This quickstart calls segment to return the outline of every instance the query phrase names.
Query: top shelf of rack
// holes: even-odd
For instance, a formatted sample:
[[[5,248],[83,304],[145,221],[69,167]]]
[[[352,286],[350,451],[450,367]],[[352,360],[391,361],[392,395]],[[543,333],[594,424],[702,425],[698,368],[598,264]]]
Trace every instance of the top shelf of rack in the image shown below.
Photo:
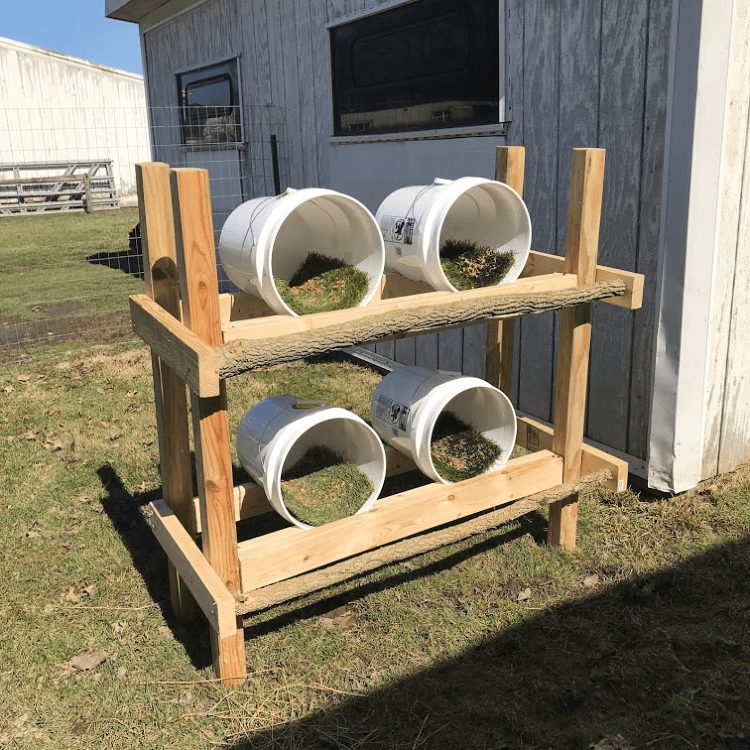
[[[437,292],[392,273],[383,278],[380,300],[363,307],[296,317],[271,314],[265,304],[247,294],[218,295],[208,172],[204,170],[171,169],[165,164],[142,165],[137,169],[142,228],[148,265],[147,294],[130,297],[133,329],[198,397],[211,398],[221,394],[221,381],[248,371],[366,343],[461,326],[487,320],[507,319],[602,301],[632,310],[642,306],[644,276],[596,264],[605,153],[597,149],[576,149],[572,161],[569,215],[564,257],[532,250],[522,277],[514,283],[460,292]],[[498,171],[511,184],[522,185],[518,159]],[[507,148],[497,158],[511,159]]]
[[[296,317],[265,314],[257,301],[244,295],[220,295],[223,343],[210,346],[147,295],[134,295],[131,299],[131,313],[135,332],[201,397],[218,395],[220,381],[249,371],[365,343],[455,327],[485,320],[535,314],[600,300],[614,302],[631,309],[640,306],[641,275],[599,267],[593,284],[579,285],[576,275],[556,272],[527,276],[512,284],[459,292],[424,292],[400,297],[392,296],[363,307]],[[535,252],[533,266],[542,272],[557,267],[562,258]],[[389,276],[384,286],[384,297],[388,289],[411,284],[400,277]],[[255,316],[237,320],[239,314]]]

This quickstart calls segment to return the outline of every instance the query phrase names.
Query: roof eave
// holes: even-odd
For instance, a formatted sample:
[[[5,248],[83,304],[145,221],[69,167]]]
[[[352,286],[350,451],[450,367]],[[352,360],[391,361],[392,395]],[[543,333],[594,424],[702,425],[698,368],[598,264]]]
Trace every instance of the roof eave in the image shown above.
[[[165,3],[167,0],[105,0],[105,15],[109,18],[137,23],[145,16]]]

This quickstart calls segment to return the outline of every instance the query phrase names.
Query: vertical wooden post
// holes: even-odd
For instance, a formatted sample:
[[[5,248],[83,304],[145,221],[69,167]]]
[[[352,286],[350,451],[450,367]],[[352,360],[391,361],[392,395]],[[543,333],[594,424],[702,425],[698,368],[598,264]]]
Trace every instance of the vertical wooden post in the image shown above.
[[[487,336],[485,378],[491,385],[496,385],[505,393],[509,395],[512,387],[513,361],[513,353],[515,333],[515,319],[493,320],[488,323]],[[525,148],[517,146],[503,146],[496,149],[495,179],[507,184],[522,196],[524,188],[525,166]]]
[[[169,168],[166,164],[148,163],[136,165],[136,174],[140,216],[140,228],[144,277],[147,293],[170,314],[181,319],[179,284],[177,270]],[[152,364],[163,497],[188,532],[194,536],[196,527],[193,499],[186,388],[183,382],[152,352]],[[176,619],[183,622],[192,620],[199,611],[190,593],[178,576],[173,566],[169,562],[170,596]]]
[[[563,310],[561,314],[555,389],[553,450],[564,458],[563,482],[571,482],[580,476],[584,429],[591,332],[591,303]],[[572,158],[568,218],[565,251],[565,272],[577,274],[579,284],[594,283],[597,262],[606,152],[602,149],[574,149]],[[571,550],[575,549],[579,498],[575,495],[549,507],[548,544]]]
[[[90,213],[94,210],[92,198],[91,178],[89,174],[85,174],[83,178],[84,186],[84,210],[86,214]]]
[[[240,576],[234,507],[230,440],[225,383],[222,382],[220,396],[203,399],[191,393],[194,439],[202,531],[203,553],[232,594],[240,591]],[[174,169],[171,174],[177,257],[185,325],[211,345],[220,345],[222,341],[218,286],[208,172],[200,169]],[[221,638],[212,630],[211,637],[214,665],[217,675],[228,683],[236,683],[245,679],[246,673],[243,630],[240,620],[235,635]]]

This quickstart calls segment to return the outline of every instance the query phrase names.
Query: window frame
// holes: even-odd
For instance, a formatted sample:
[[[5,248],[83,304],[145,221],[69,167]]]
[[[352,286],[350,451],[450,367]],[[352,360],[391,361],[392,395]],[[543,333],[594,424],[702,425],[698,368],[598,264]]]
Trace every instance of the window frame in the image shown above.
[[[379,143],[397,141],[410,141],[443,139],[464,137],[503,136],[507,135],[509,123],[507,119],[507,99],[509,88],[508,78],[507,43],[508,17],[507,0],[497,0],[499,15],[502,25],[499,31],[498,45],[499,49],[498,91],[498,122],[481,125],[466,125],[453,128],[426,128],[418,130],[407,130],[358,135],[354,134],[339,135],[331,134],[328,140],[331,145]],[[374,7],[337,17],[328,22],[325,27],[329,34],[328,50],[330,65],[330,98],[329,107],[335,118],[333,95],[333,76],[331,36],[330,31],[341,26],[419,1],[420,0],[388,0]]]
[[[241,64],[241,54],[236,54],[174,71],[175,82],[177,90],[179,117],[180,147],[187,151],[244,150],[246,146],[243,110],[242,102],[243,98]],[[185,132],[186,126],[183,120],[183,112],[187,105],[184,102],[184,95],[186,88],[182,83],[182,77],[189,74],[195,74],[205,70],[229,64],[234,64],[236,79],[237,104],[229,106],[236,107],[239,116],[237,125],[238,129],[239,140],[210,144],[189,144],[185,142]],[[214,75],[201,79],[206,82],[222,78],[222,75]],[[231,72],[225,74],[233,85]],[[187,85],[189,86],[202,81],[199,80]]]

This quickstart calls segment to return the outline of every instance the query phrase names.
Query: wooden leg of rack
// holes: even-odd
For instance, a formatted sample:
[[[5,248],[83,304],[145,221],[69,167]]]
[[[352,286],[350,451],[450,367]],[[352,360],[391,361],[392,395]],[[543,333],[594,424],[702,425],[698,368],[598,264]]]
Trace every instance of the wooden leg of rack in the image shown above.
[[[486,360],[486,369],[485,380],[509,395],[511,391],[513,371],[513,357],[515,333],[515,319],[507,319],[505,320],[491,321],[488,325]]]
[[[563,481],[570,482],[580,477],[583,445],[591,333],[591,303],[562,310],[560,318],[560,332],[555,389],[553,451],[564,458]],[[596,270],[604,179],[605,151],[600,149],[575,149],[572,157],[567,231],[565,253],[565,272],[576,274],[580,285],[594,281]],[[575,549],[579,499],[575,496],[566,501],[550,506],[548,544],[570,550]]]
[[[579,495],[575,494],[549,505],[548,542],[549,546],[558,546],[568,551],[575,551],[576,543]]]
[[[221,638],[218,633],[212,630],[210,636],[214,671],[224,684],[231,685],[241,684],[247,677],[247,673],[244,644],[244,632],[241,618],[237,618],[237,632]]]
[[[510,395],[512,382],[513,358],[516,323],[514,319],[499,321],[491,321],[488,325],[487,338],[485,378],[489,383],[498,387],[505,393]],[[522,196],[524,190],[525,168],[525,148],[517,146],[502,146],[496,148],[495,179],[507,184]]]
[[[169,168],[166,164],[151,163],[136,165],[136,173],[139,202],[141,235],[144,263],[144,275],[147,291],[156,302],[177,319],[181,319],[179,284],[177,273]],[[152,369],[160,458],[163,497],[188,532],[194,535],[196,526],[192,484],[186,389],[184,384],[156,354],[152,354]],[[181,622],[191,622],[199,613],[198,605],[170,562],[169,564],[170,599],[176,619]]]
[[[219,396],[206,399],[192,393],[191,401],[203,553],[215,572],[232,595],[241,589],[234,506],[231,450],[226,393],[226,383],[222,382]],[[182,296],[182,311],[186,325],[209,345],[218,347],[222,342],[221,319],[208,172],[194,169],[171,170],[171,177],[177,266]],[[237,634],[220,638],[212,634],[212,645],[217,676],[232,683],[245,675],[245,662],[242,631],[240,627]]]

